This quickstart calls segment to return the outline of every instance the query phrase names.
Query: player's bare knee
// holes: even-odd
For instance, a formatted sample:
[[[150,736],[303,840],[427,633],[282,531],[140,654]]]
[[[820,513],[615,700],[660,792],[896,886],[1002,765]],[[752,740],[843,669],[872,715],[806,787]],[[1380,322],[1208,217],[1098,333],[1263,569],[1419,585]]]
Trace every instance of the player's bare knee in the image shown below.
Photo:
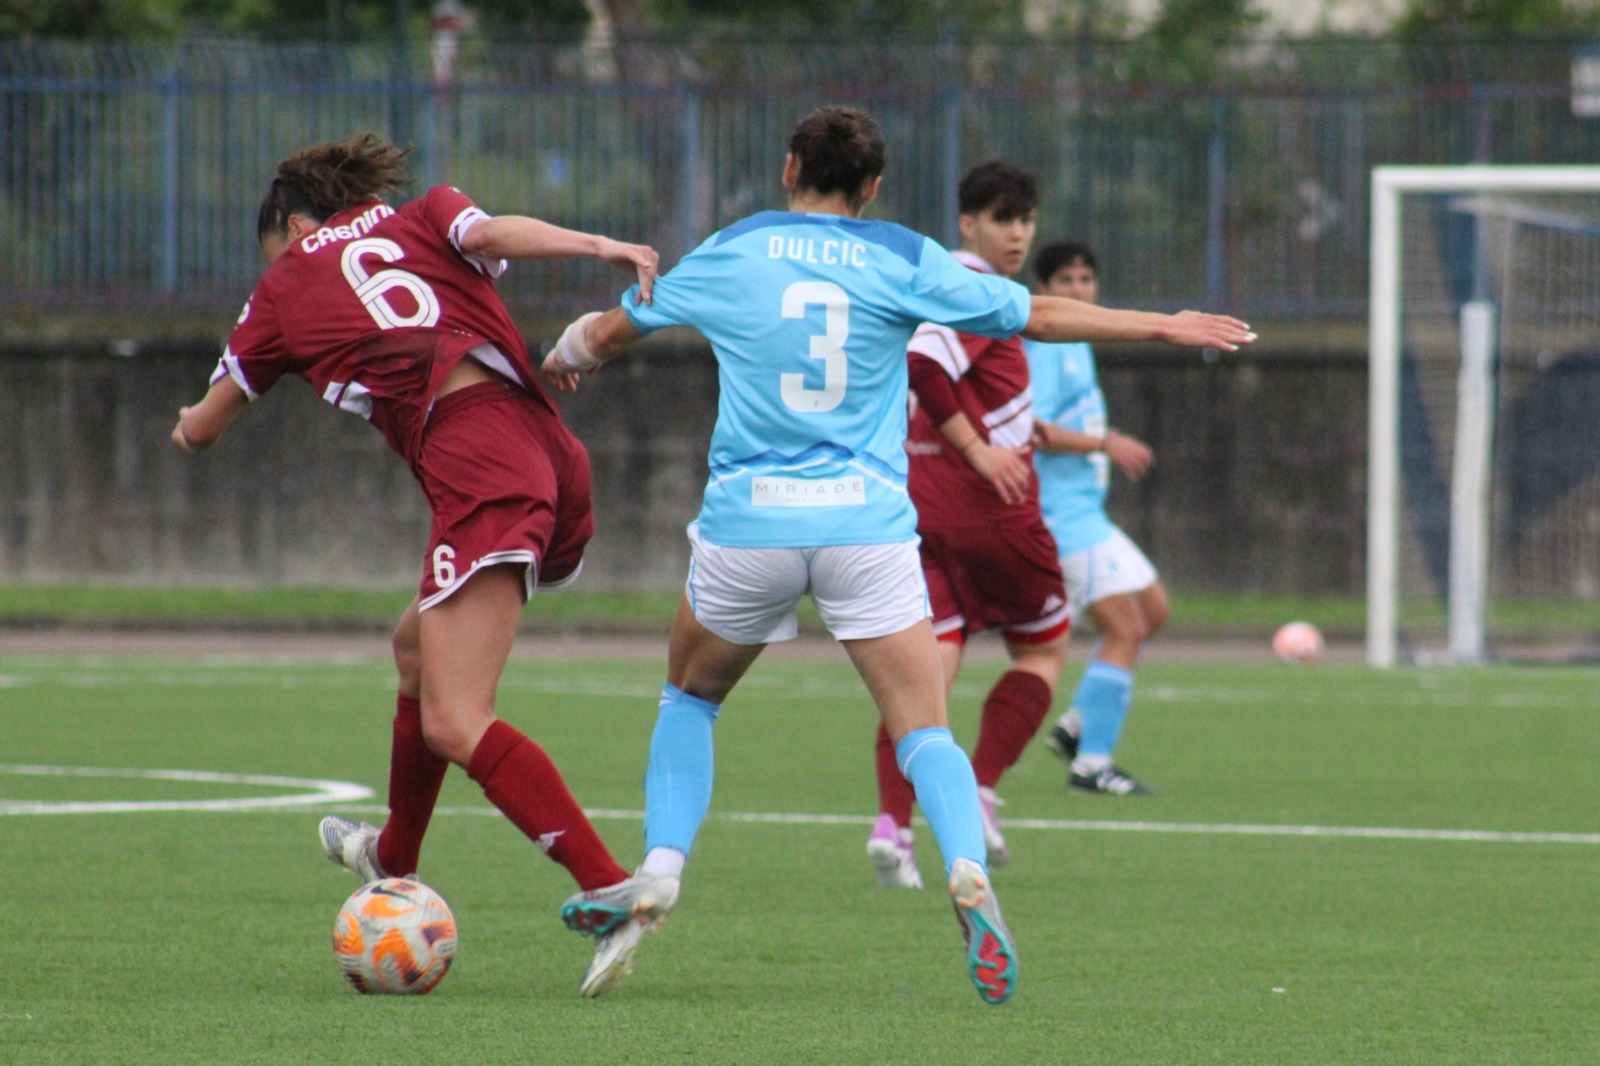
[[[470,760],[474,749],[483,732],[483,728],[454,715],[432,713],[425,702],[423,718],[423,740],[433,753],[465,768]]]
[[[421,693],[422,661],[420,644],[414,626],[409,631],[403,623],[393,632],[391,646],[399,679],[398,686],[401,692],[414,696]]]
[[[399,689],[403,694],[414,697],[420,696],[422,668],[421,649],[421,629],[420,616],[417,606],[414,602],[400,618],[391,635],[391,647],[399,679]]]

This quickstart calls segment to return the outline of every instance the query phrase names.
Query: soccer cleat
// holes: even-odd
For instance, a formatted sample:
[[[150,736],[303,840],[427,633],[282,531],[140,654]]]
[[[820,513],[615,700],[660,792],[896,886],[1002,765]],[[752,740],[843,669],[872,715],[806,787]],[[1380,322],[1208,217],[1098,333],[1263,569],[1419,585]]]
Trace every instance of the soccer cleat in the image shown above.
[[[994,793],[992,788],[981,785],[978,789],[984,841],[987,853],[986,862],[991,867],[1005,866],[1010,860],[1009,850],[999,828],[996,808],[1005,802]]]
[[[584,998],[597,998],[618,987],[632,971],[633,956],[645,933],[655,928],[658,923],[648,924],[637,919],[629,918],[608,933],[598,936],[595,943],[595,955],[580,984],[580,995]]]
[[[880,886],[921,889],[923,885],[915,860],[912,842],[912,830],[899,828],[890,814],[880,814],[866,846],[867,852],[875,868]]]
[[[953,905],[963,933],[970,976],[981,998],[992,1006],[1004,1003],[1014,992],[1018,978],[1018,960],[1016,948],[984,869],[972,860],[961,858],[951,865],[949,886]]]
[[[381,880],[388,876],[378,863],[375,853],[379,830],[371,825],[340,816],[328,816],[321,821],[319,829],[321,841],[328,859],[361,877],[364,883]]]
[[[1058,722],[1045,735],[1043,740],[1047,747],[1065,761],[1069,763],[1076,758],[1079,744],[1079,734]]]
[[[613,886],[578,893],[568,899],[561,909],[562,920],[571,930],[596,937],[595,955],[580,985],[580,995],[585,998],[596,998],[616,988],[632,970],[632,959],[644,934],[658,928],[675,906],[679,890],[678,877],[638,874]]]
[[[678,877],[637,874],[632,877],[608,887],[575,893],[563,905],[559,914],[568,928],[585,936],[605,937],[632,918],[645,923],[658,923],[670,913],[676,902],[679,890]]]
[[[1085,774],[1074,771],[1069,772],[1068,787],[1073,790],[1086,793],[1120,795],[1143,794],[1155,794],[1153,788],[1140,782],[1115,765],[1109,765],[1094,772]]]

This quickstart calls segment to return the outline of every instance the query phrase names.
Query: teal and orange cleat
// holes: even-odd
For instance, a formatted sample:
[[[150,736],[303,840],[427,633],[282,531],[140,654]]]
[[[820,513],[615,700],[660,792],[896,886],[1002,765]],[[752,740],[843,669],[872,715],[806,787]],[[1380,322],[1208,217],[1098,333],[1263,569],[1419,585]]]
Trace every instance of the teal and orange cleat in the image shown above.
[[[966,944],[969,973],[980,996],[987,1003],[996,1005],[1006,1002],[1014,992],[1018,978],[1018,959],[1016,949],[985,871],[973,860],[962,858],[952,863],[949,885],[953,904]]]

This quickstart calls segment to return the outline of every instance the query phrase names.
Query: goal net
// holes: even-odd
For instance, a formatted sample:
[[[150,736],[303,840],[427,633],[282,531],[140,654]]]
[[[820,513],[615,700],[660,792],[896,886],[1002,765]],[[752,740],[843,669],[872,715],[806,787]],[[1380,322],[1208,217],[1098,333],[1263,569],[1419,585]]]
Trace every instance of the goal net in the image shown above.
[[[1368,593],[1368,662],[1379,667],[1405,662],[1479,663],[1499,658],[1591,655],[1600,633],[1600,167],[1465,167],[1380,167],[1373,172],[1371,308]]]

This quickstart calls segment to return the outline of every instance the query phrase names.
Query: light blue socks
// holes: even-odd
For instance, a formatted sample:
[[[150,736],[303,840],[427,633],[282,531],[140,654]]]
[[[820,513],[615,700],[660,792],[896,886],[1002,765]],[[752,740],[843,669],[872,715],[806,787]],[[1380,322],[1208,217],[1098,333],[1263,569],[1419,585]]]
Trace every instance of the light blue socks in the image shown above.
[[[986,868],[986,851],[975,776],[966,753],[956,744],[948,727],[928,727],[908,733],[896,744],[896,760],[901,771],[914,787],[918,803],[939,845],[947,872],[957,858],[967,858]]]
[[[673,848],[687,855],[709,808],[713,786],[714,757],[713,728],[721,707],[683,692],[670,684],[665,684],[660,699],[657,723],[653,731],[645,780],[646,810],[644,824],[647,851],[659,847]]]
[[[1108,763],[1117,743],[1131,701],[1133,674],[1124,668],[1093,660],[1086,670],[1073,697],[1071,706],[1078,711],[1082,722],[1078,755],[1104,758]]]

